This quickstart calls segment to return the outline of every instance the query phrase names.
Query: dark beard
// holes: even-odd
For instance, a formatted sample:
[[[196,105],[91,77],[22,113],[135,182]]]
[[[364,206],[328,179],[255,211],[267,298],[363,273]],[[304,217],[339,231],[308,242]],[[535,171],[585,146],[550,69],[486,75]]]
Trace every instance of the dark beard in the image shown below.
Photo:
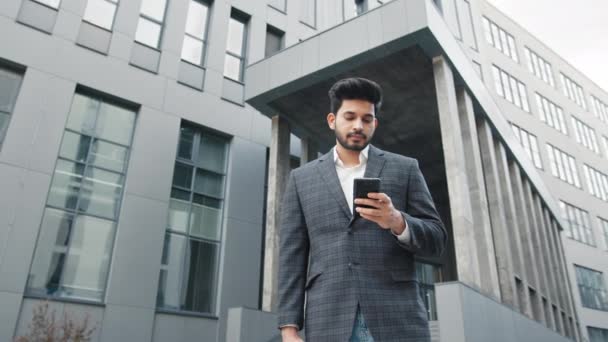
[[[361,151],[367,147],[369,143],[369,140],[368,140],[366,135],[362,133],[358,133],[361,135],[365,138],[365,142],[362,146],[358,145],[349,144],[347,140],[348,136],[352,133],[347,134],[346,138],[344,140],[335,130],[335,135],[337,140],[341,146],[348,150],[357,151]]]

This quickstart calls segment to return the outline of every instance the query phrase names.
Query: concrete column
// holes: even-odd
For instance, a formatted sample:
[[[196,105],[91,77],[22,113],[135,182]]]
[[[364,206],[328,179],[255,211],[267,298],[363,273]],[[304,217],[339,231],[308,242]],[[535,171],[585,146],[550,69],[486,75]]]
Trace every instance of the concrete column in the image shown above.
[[[313,160],[317,159],[319,148],[318,142],[309,137],[302,137],[301,140],[301,152],[300,165],[303,165]]]
[[[538,197],[534,195],[535,203],[535,209],[541,220],[539,223],[538,230],[541,247],[539,250],[543,252],[543,261],[546,268],[545,271],[547,275],[546,280],[546,287],[554,292],[557,300],[559,300],[560,305],[564,308],[563,286],[560,286],[563,280],[560,268],[559,268],[557,252],[553,241],[549,240],[547,235],[550,231],[552,229],[550,220]]]
[[[491,297],[500,298],[500,291],[489,211],[478,139],[474,110],[471,98],[464,87],[458,87],[456,91],[461,132],[469,190],[474,226],[474,240],[476,245],[479,270],[481,284],[482,292]]]
[[[518,289],[517,306],[521,312],[530,318],[535,318],[531,309],[530,294],[528,287],[530,279],[524,272],[524,263],[522,257],[522,247],[520,237],[520,229],[524,228],[519,225],[520,213],[515,208],[515,200],[513,192],[513,183],[507,157],[507,152],[502,142],[495,140],[494,144],[497,167],[499,178],[503,203],[503,209],[508,229],[506,231],[510,237],[509,241],[511,253],[514,274],[517,274],[522,280],[523,289]]]
[[[552,220],[551,223],[552,228],[550,232],[554,247],[556,247],[557,259],[556,259],[562,272],[563,284],[565,284],[564,289],[566,292],[569,313],[573,316],[578,320],[577,313],[575,309],[574,298],[573,292],[568,271],[569,269],[568,264],[566,261],[566,257],[560,237],[558,226],[556,221]]]
[[[511,182],[515,200],[515,209],[517,213],[517,220],[516,224],[519,230],[519,244],[522,252],[520,262],[522,262],[522,272],[525,270],[526,282],[536,288],[537,297],[537,302],[529,304],[532,306],[537,306],[541,321],[545,321],[544,309],[542,299],[543,292],[539,284],[539,270],[535,262],[531,262],[536,256],[531,241],[531,231],[535,227],[531,216],[531,203],[526,195],[524,191],[521,170],[517,164],[511,162],[510,169]]]
[[[278,269],[279,225],[281,196],[284,190],[290,168],[290,131],[289,126],[286,120],[279,116],[272,117],[271,136],[271,141],[269,154],[268,177],[268,188],[266,222],[265,240],[264,263],[263,288],[262,309],[267,312],[276,311],[278,298],[277,293]]]
[[[475,288],[481,288],[477,253],[474,234],[473,215],[471,205],[471,199],[467,177],[467,170],[460,126],[453,75],[450,67],[443,56],[433,57],[433,65],[437,102],[445,163],[445,168],[449,198],[458,280]]]
[[[495,153],[492,129],[485,119],[479,118],[477,124],[479,142],[486,183],[487,192],[493,235],[496,261],[498,270],[499,282],[501,292],[502,302],[508,305],[516,306],[515,293],[515,281],[513,273],[512,257],[509,242],[511,238],[509,231],[510,227],[507,226],[504,210],[504,205],[502,193],[502,189],[499,178],[500,177]]]

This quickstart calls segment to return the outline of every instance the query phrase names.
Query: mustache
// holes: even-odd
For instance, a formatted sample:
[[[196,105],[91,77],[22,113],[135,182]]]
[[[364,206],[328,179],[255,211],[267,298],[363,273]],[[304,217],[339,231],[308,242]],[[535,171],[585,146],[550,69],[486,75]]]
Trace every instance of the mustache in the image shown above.
[[[347,134],[347,137],[350,137],[355,135],[360,136],[366,139],[367,139],[367,137],[364,133],[360,132],[352,132]]]

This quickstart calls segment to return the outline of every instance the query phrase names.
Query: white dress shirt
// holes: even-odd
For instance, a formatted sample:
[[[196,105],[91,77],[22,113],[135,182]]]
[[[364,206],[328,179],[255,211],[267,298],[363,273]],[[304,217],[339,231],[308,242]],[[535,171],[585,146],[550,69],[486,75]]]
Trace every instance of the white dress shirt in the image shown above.
[[[335,147],[333,149],[333,153],[336,170],[345,198],[352,213],[353,210],[353,196],[354,178],[363,178],[364,176],[367,164],[369,149],[369,144],[359,153],[359,164],[351,167],[346,167],[340,158]],[[410,243],[410,234],[406,220],[405,222],[405,230],[399,235],[393,234],[398,237],[399,241],[403,243]]]

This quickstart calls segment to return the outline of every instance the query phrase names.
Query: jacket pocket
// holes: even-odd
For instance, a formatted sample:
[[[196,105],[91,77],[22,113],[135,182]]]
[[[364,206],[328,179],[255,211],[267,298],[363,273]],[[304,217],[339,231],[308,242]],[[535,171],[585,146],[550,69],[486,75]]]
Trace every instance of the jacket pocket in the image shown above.
[[[318,277],[324,272],[322,271],[310,271],[307,278],[305,286],[305,290],[309,289],[313,284]]]

